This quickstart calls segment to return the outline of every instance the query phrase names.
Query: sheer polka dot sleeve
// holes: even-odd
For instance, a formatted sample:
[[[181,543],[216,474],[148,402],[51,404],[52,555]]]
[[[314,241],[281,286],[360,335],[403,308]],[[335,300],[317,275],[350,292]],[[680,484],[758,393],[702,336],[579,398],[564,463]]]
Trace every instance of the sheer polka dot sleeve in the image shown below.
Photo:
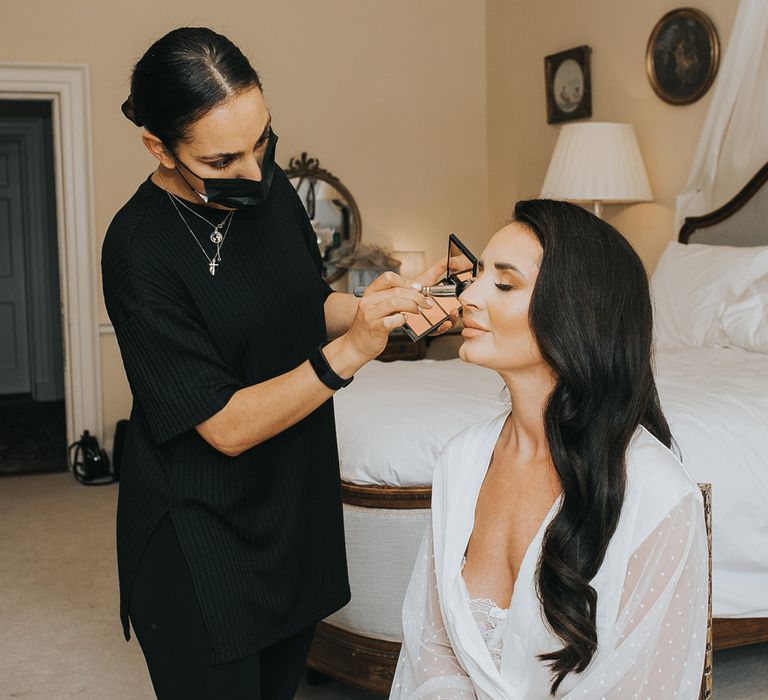
[[[703,507],[699,493],[690,493],[659,523],[629,557],[618,616],[614,626],[588,668],[579,677],[575,687],[569,688],[566,698],[596,698],[606,700],[630,698],[663,698],[693,700],[699,697],[705,653],[708,594],[708,561]]]
[[[405,598],[402,617],[404,640],[389,700],[474,700],[476,696],[472,683],[458,662],[450,644],[443,620],[438,597],[433,550],[432,528],[430,523],[425,533]]]

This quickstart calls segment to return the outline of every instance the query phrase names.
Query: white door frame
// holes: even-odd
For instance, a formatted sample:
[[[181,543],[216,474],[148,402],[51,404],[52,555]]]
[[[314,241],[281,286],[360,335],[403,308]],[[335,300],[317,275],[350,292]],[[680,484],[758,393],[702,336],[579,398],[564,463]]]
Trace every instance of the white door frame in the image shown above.
[[[89,76],[88,66],[79,64],[49,64],[10,62],[0,62],[0,99],[41,99],[50,101],[52,105],[57,230],[62,311],[66,415],[68,444],[77,439],[84,430],[88,430],[103,442],[100,358],[96,300],[95,236]]]

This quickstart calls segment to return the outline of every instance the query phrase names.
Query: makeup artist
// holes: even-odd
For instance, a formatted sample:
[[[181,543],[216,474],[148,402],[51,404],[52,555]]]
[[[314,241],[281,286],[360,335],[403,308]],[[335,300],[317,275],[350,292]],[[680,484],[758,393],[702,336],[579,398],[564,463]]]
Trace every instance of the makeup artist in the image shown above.
[[[293,697],[317,623],[349,601],[332,394],[350,383],[356,371],[384,349],[389,331],[403,324],[402,313],[431,305],[414,284],[388,272],[371,285],[363,299],[333,292],[324,281],[315,235],[297,193],[274,160],[277,140],[257,75],[245,56],[227,38],[201,27],[174,30],[153,44],[135,66],[123,113],[143,130],[142,141],[159,166],[114,217],[101,250],[104,295],[134,399],[124,454],[117,514],[117,541],[122,625],[128,640],[130,620],[143,652],[159,700],[281,700]],[[440,267],[422,277],[421,285],[438,280]]]

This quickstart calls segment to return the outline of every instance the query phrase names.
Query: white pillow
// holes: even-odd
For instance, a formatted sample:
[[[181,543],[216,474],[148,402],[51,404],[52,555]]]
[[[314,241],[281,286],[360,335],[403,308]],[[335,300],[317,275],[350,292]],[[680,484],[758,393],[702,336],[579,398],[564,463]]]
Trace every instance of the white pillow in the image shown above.
[[[768,274],[757,280],[738,297],[731,302],[726,304],[722,319],[727,344],[754,352],[768,354]]]
[[[739,247],[698,244],[681,244],[673,241],[667,246],[652,276],[651,286],[655,309],[654,322],[656,341],[659,346],[682,346],[713,347],[724,344],[725,338],[721,318],[727,300],[737,298],[758,278],[768,273],[768,246],[752,247]]]

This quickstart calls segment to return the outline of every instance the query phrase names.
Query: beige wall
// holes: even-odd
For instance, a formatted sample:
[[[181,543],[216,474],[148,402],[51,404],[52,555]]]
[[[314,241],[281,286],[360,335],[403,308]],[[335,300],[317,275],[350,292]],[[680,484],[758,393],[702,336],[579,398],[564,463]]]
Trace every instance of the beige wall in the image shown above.
[[[590,0],[575,2],[563,0],[487,0],[489,184],[489,225],[494,230],[505,224],[515,200],[539,194],[560,125],[547,125],[543,57],[584,43],[592,47],[591,61],[593,120],[627,122],[634,124],[654,196],[653,203],[606,206],[604,217],[626,234],[651,271],[668,241],[673,239],[675,196],[685,183],[712,92],[691,106],[671,106],[662,101],[654,94],[645,72],[645,46],[656,21],[667,12],[682,5],[678,0]],[[739,0],[698,0],[694,5],[709,15],[719,31],[722,49],[726,46]]]
[[[88,63],[91,73],[97,238],[93,246],[97,252],[109,220],[154,166],[139,140],[139,130],[122,117],[119,106],[127,94],[130,68],[152,41],[177,25],[207,25],[233,38],[262,74],[266,96],[279,137],[278,160],[282,165],[305,149],[345,183],[355,197],[361,210],[364,240],[400,249],[426,250],[430,259],[441,256],[449,232],[456,231],[472,244],[479,245],[487,234],[486,90],[485,0],[301,0],[228,0],[222,4],[199,0],[135,1],[131,3],[33,0],[14,5],[12,21],[0,22],[0,60]],[[105,334],[100,340],[105,438],[111,437],[116,420],[129,414],[130,398],[114,336]],[[100,304],[100,322],[109,320]]]

